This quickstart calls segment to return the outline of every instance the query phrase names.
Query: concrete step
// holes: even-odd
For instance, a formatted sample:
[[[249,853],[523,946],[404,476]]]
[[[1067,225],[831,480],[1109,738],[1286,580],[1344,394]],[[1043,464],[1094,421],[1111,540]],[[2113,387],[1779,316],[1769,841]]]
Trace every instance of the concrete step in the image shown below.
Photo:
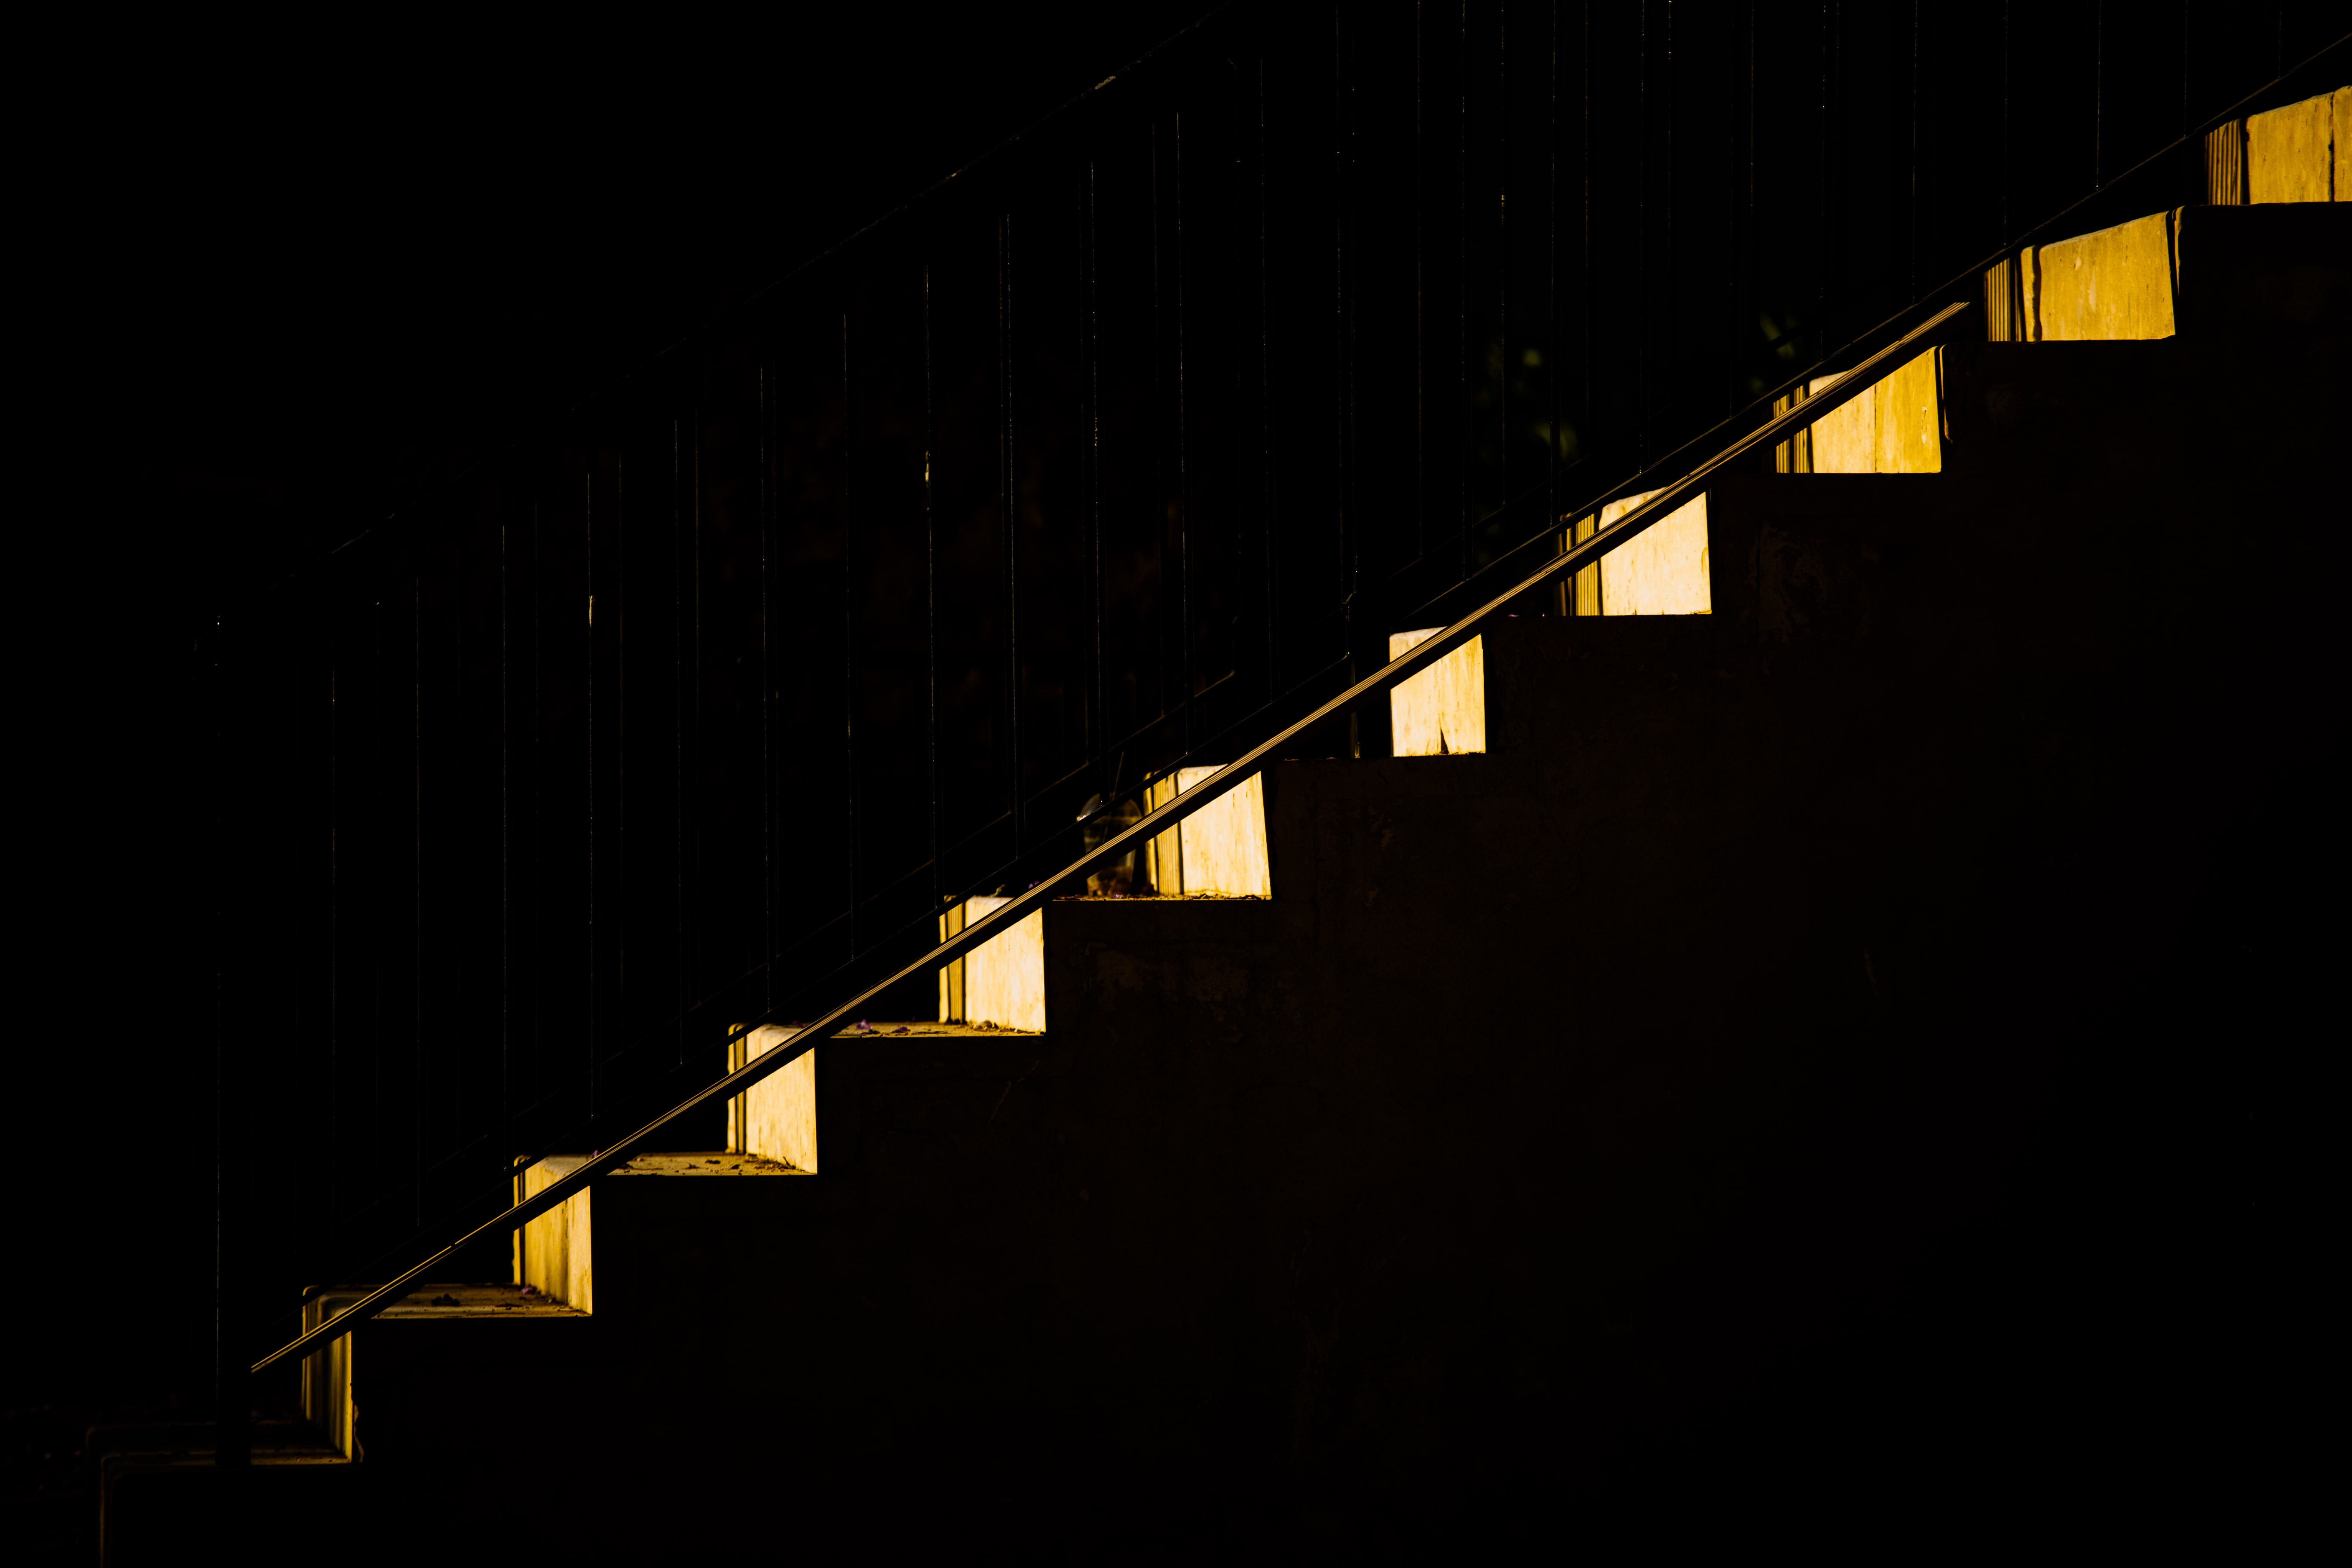
[[[106,1568],[131,1568],[200,1561],[294,1562],[315,1553],[321,1541],[347,1540],[355,1521],[379,1514],[380,1478],[316,1439],[315,1434],[272,1431],[273,1423],[256,1423],[250,1464],[228,1468],[215,1464],[213,1426],[209,1423],[162,1428],[94,1430],[88,1451],[98,1479],[100,1563]],[[373,1563],[381,1560],[363,1540],[338,1560]]]

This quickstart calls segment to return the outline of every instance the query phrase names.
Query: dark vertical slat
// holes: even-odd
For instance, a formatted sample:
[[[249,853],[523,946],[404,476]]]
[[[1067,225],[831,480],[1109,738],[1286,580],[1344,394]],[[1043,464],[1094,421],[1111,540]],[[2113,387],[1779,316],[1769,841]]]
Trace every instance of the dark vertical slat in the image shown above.
[[[245,1073],[245,1048],[224,1016],[219,942],[237,925],[226,902],[232,885],[219,858],[222,846],[241,836],[226,830],[229,805],[238,795],[227,786],[223,735],[225,693],[217,626],[210,670],[211,755],[206,772],[213,786],[214,863],[210,868],[215,955],[213,982],[215,1212],[215,1465],[234,1469],[250,1463],[251,1359],[240,1331],[247,1316],[245,1266],[250,1132],[242,1121],[250,1115],[251,1088]]]
[[[1087,691],[1088,750],[1099,771],[1108,762],[1106,599],[1102,526],[1099,279],[1096,194],[1098,172],[1090,140],[1084,158],[1080,194],[1081,287],[1085,302],[1081,342],[1085,434],[1084,526],[1090,639]],[[1117,787],[1114,781],[1105,780],[1103,789]]]
[[[582,980],[583,1062],[589,1117],[593,1120],[598,1110],[602,1054],[599,1035],[596,829],[597,701],[594,615],[594,549],[599,510],[593,461],[580,479],[583,512],[583,553],[587,592],[578,612],[586,622],[583,669],[585,687],[583,749],[582,760],[584,819],[581,845],[586,862],[583,881],[586,903],[583,937],[586,960]]]
[[[1920,230],[1919,176],[1920,153],[1922,16],[1921,0],[1914,0],[1910,17],[1909,84],[1909,133],[1906,266],[1904,292],[1906,298],[1916,298],[1920,291]]]
[[[1455,480],[1451,500],[1456,529],[1455,566],[1457,579],[1469,575],[1474,501],[1474,447],[1467,395],[1472,366],[1469,310],[1468,205],[1470,200],[1469,100],[1470,68],[1468,0],[1456,0],[1453,30],[1453,198],[1448,208],[1453,244],[1453,373],[1449,384],[1457,400],[1449,426]]]
[[[421,1226],[425,1221],[429,1099],[424,1031],[424,740],[422,584],[418,563],[412,558],[409,571],[410,724],[410,945],[409,990],[411,1044],[411,1143],[415,1170],[412,1189],[413,1223]]]
[[[1837,268],[1842,236],[1834,169],[1835,147],[1836,46],[1837,15],[1835,0],[1822,0],[1820,28],[1820,227],[1817,238],[1816,355],[1824,352],[1836,342],[1833,321]]]
[[[1166,215],[1166,238],[1163,249],[1167,318],[1164,328],[1170,352],[1162,357],[1171,387],[1164,405],[1168,428],[1164,438],[1171,461],[1167,480],[1176,531],[1171,547],[1177,576],[1176,604],[1179,625],[1180,746],[1188,754],[1200,736],[1195,624],[1191,549],[1192,527],[1186,398],[1187,387],[1185,179],[1185,152],[1182,110],[1171,116],[1166,139],[1168,153],[1162,210]]]
[[[1633,134],[1637,147],[1633,228],[1638,273],[1634,388],[1635,466],[1646,466],[1650,449],[1650,415],[1653,400],[1652,373],[1654,324],[1648,212],[1651,79],[1650,0],[1637,0],[1636,87]]]
[[[1734,68],[1737,97],[1733,159],[1731,243],[1727,263],[1731,279],[1727,409],[1738,409],[1750,395],[1744,373],[1749,321],[1761,296],[1758,265],[1759,246],[1756,231],[1756,0],[1744,0],[1739,12],[1739,37]]]
[[[778,594],[779,534],[772,357],[765,351],[754,355],[757,521],[761,571],[759,660],[761,672],[759,709],[761,838],[762,858],[759,1013],[768,1016],[781,1004],[777,983],[781,918],[779,848],[782,826],[779,770],[778,696],[782,672],[777,668],[778,633],[774,624]]]
[[[1335,3],[1328,16],[1332,104],[1331,142],[1333,307],[1339,327],[1333,342],[1338,362],[1333,380],[1335,438],[1331,448],[1333,489],[1342,563],[1343,634],[1350,681],[1356,679],[1367,654],[1360,642],[1367,631],[1360,611],[1363,579],[1360,518],[1349,483],[1352,467],[1354,361],[1350,352],[1355,323],[1349,267],[1352,258],[1347,229],[1351,195],[1349,88],[1345,68],[1345,10]],[[1349,754],[1360,757],[1364,749],[1360,714],[1349,713],[1348,729]],[[1186,689],[1190,691],[1189,639]]]
[[[855,393],[851,315],[845,308],[840,317],[840,350],[845,404],[844,531],[842,563],[844,818],[847,847],[847,954],[853,958],[861,949],[860,826],[856,805],[856,728],[855,587],[860,496],[856,455],[861,416]]]
[[[1027,847],[1023,754],[1024,709],[1020,592],[1020,531],[1011,478],[1011,444],[1010,218],[1000,215],[994,222],[994,362],[989,384],[994,417],[997,510],[1003,535],[1005,583],[1004,605],[1008,763],[1007,774],[1014,855],[1018,857]]]
[[[672,525],[669,556],[672,607],[672,801],[673,937],[675,1006],[674,1066],[685,1065],[688,1025],[692,997],[692,969],[689,938],[687,849],[689,813],[687,748],[693,685],[688,650],[693,635],[687,585],[692,578],[692,523],[686,482],[684,423],[674,409],[664,422],[668,439],[667,483]]]
[[[926,737],[925,756],[930,900],[938,907],[945,891],[941,872],[944,842],[941,829],[939,593],[939,525],[931,472],[938,450],[938,426],[930,305],[930,268],[924,271],[923,388],[926,456],[923,489]]]
[[[2011,103],[2013,70],[2011,0],[2002,0],[2000,17],[2000,226],[2003,250],[2013,248],[2016,235],[2011,208]]]
[[[1591,0],[1584,0],[1580,12],[1580,288],[1582,295],[1580,370],[1581,380],[1580,412],[1583,431],[1588,441],[1597,436],[1594,420],[1595,389],[1594,373],[1596,289],[1593,276],[1593,232],[1592,92]]]
[[[1680,366],[1682,306],[1679,294],[1681,281],[1678,270],[1676,205],[1678,193],[1675,131],[1680,104],[1675,10],[1671,0],[1666,0],[1662,26],[1663,66],[1662,159],[1664,165],[1661,215],[1664,229],[1662,243],[1666,294],[1663,312],[1666,339],[1663,367],[1665,377],[1673,378]],[[1669,393],[1669,418],[1679,426],[1679,398]]]
[[[1563,330],[1560,305],[1560,161],[1559,144],[1560,130],[1560,8],[1556,0],[1551,8],[1546,85],[1547,113],[1545,133],[1547,206],[1544,271],[1548,294],[1548,330],[1542,348],[1551,365],[1548,415],[1551,435],[1547,454],[1548,482],[1544,500],[1546,518],[1557,522],[1564,504],[1562,481],[1566,460],[1565,397],[1559,364]]]
[[[510,521],[503,506],[498,510],[499,772],[499,1109],[500,1149],[509,1159],[518,1155],[513,1008],[512,727],[512,689],[513,676],[511,610],[512,577]]]
[[[1280,569],[1277,546],[1272,412],[1272,347],[1270,336],[1270,252],[1267,224],[1268,190],[1265,71],[1262,54],[1250,59],[1249,123],[1253,138],[1252,257],[1255,265],[1255,333],[1256,374],[1255,444],[1264,548],[1265,697],[1271,702],[1282,692]]]

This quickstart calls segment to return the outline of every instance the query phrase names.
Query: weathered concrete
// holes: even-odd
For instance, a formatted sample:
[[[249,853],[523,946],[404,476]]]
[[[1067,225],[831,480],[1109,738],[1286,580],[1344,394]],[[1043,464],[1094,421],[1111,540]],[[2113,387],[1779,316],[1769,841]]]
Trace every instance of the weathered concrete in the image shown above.
[[[2040,342],[2137,340],[2168,337],[2175,331],[2172,213],[2158,213],[2105,229],[2038,247],[2034,267],[2038,276],[2031,340]]]
[[[818,1121],[814,1091],[816,1051],[812,1050],[729,1102],[729,1151],[771,1160],[812,1174],[819,1170]],[[764,1026],[739,1037],[730,1047],[730,1072],[790,1040],[798,1031],[780,1026]]]
[[[1003,1027],[1034,1030],[1045,1027],[1045,1000],[1042,984],[1042,921],[1032,915],[943,969],[940,976],[941,1022],[986,1024]],[[975,896],[940,917],[942,941],[1004,905],[1010,899],[1000,896]]]
[[[2340,199],[2336,180],[2337,119],[2342,91],[2315,97],[2247,119],[2244,123],[2247,191],[2252,203],[2323,203]]]
[[[1249,780],[1167,833],[1154,836],[1146,853],[1146,879],[1150,889],[1161,896],[1269,897],[1262,791],[1257,780]],[[1146,792],[1145,809],[1156,809],[1218,771],[1213,767],[1190,767],[1157,782]],[[1042,1028],[1045,1025],[1042,1011],[1035,1021],[1020,1026]]]
[[[1936,350],[1920,354],[1881,379],[1860,396],[1812,425],[1809,434],[1810,473],[1937,473],[1942,468],[1940,362]],[[1813,384],[1811,390],[1817,394],[1832,383],[1827,377]]]
[[[1399,756],[1456,754],[1486,751],[1483,654],[1483,639],[1475,638],[1433,666],[1391,689],[1391,752]],[[1443,628],[1433,627],[1391,635],[1387,652],[1391,661]]]
[[[1706,499],[1703,495],[1684,505],[1630,542],[1604,556],[1593,569],[1593,597],[1588,609],[1580,571],[1577,614],[1615,616],[1706,614],[1710,609]],[[1605,504],[1599,514],[1598,526],[1602,531],[1659,493],[1651,489]],[[1591,537],[1592,518],[1580,521],[1574,531],[1579,541]]]
[[[593,1310],[593,1254],[590,1239],[593,1190],[578,1193],[553,1210],[521,1227],[516,1237],[514,1282],[528,1285],[551,1300],[573,1304],[584,1310]],[[558,1156],[538,1161],[516,1176],[517,1202],[535,1197],[556,1181],[576,1170],[583,1160],[575,1156]]]

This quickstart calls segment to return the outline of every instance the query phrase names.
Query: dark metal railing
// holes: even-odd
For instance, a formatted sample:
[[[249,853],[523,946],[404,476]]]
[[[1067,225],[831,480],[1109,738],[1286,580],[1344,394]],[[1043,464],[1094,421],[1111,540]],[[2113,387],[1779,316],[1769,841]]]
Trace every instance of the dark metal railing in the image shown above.
[[[280,1183],[278,1265],[224,1296],[224,1369],[309,1279],[417,1279],[530,1216],[508,1204],[517,1154],[715,1141],[726,1026],[740,1018],[818,1020],[746,1072],[771,1072],[861,1008],[930,1006],[920,979],[1097,861],[1201,808],[1276,750],[1386,752],[1384,689],[1455,647],[1484,615],[1634,537],[1706,472],[1833,409],[1895,349],[1951,326],[1951,286],[2061,220],[2084,228],[2195,196],[2197,139],[2212,121],[2295,89],[2336,41],[2265,31],[2260,59],[2232,61],[2224,13],[2119,75],[2092,0],[2038,12],[2034,52],[1957,5],[1849,15],[1835,5],[1617,4],[1225,10],[607,393],[227,616],[213,647],[222,672],[222,973],[223,1093],[247,1121],[223,1135],[224,1282],[262,1222],[226,1152],[266,1137],[316,1182]],[[1087,801],[1201,763],[1234,765],[1088,856],[1075,820]],[[1561,521],[1662,484],[1667,493],[1560,555]],[[1015,903],[940,945],[941,910],[996,888]],[[1773,399],[1857,359],[1857,375],[1767,424]],[[1444,622],[1450,629],[1389,661],[1388,633]],[[2078,31],[2085,71],[2048,69]]]

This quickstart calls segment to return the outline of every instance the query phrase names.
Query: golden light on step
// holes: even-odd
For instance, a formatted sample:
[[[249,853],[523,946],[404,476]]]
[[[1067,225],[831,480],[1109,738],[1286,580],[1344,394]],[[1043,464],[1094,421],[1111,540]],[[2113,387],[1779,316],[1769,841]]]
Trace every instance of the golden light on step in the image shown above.
[[[1942,471],[1941,349],[1920,354],[1855,398],[1812,425],[1806,448],[1811,473],[1938,473]],[[1822,391],[1834,378],[1821,378],[1811,384],[1811,392]]]
[[[2167,338],[2176,333],[2183,226],[2197,223],[2191,207],[2158,213],[2105,229],[2024,249],[1986,273],[1988,336],[1997,342],[2119,341]],[[2327,203],[2352,199],[2352,87],[2214,128],[2206,137],[2203,151],[2206,205]]]
[[[1486,747],[1483,638],[1475,638],[1423,672],[1399,684],[1390,694],[1393,754],[1401,756],[1435,755],[1486,752]],[[1388,657],[1392,660],[1443,628],[1432,628],[1391,634]]]
[[[1598,562],[1597,614],[1607,616],[1710,614],[1712,609],[1706,496],[1702,494],[1677,509],[1662,521]],[[1661,492],[1652,489],[1606,504],[1599,513],[1598,527],[1602,532]],[[1591,537],[1589,517],[1577,525],[1578,539]],[[1584,608],[1580,584],[1579,614],[1596,613]]]
[[[2248,118],[2244,122],[2244,163],[2247,199],[2252,203],[2319,203],[2352,198],[2338,174],[2344,159],[2345,115],[2352,107],[2350,88]]]
[[[1043,910],[1038,910],[963,957],[942,966],[939,976],[941,1022],[965,1022],[1037,1031],[1045,1030]],[[944,941],[1010,901],[1003,896],[975,896],[940,916],[940,939]]]
[[[514,1279],[550,1299],[593,1312],[593,1279],[591,1210],[593,1188],[577,1193],[556,1208],[523,1226],[515,1235]],[[539,1161],[516,1174],[516,1202],[527,1202],[585,1163],[583,1156],[551,1156]]]
[[[1255,775],[1178,826],[1152,838],[1145,861],[1153,890],[1163,896],[1271,897],[1270,866],[1265,837],[1263,787],[1260,776]],[[1146,794],[1145,811],[1157,809],[1220,770],[1213,767],[1185,768],[1150,785]]]
[[[813,1049],[728,1102],[728,1147],[730,1152],[761,1156],[814,1174],[819,1170],[815,1077],[818,1049]],[[730,1041],[729,1068],[732,1072],[793,1038],[798,1030],[780,1026],[763,1026]]]
[[[2175,333],[2174,268],[2176,215],[2168,211],[2038,247],[2035,269],[2039,275],[2035,340],[2043,342],[2143,340],[2170,337]]]

